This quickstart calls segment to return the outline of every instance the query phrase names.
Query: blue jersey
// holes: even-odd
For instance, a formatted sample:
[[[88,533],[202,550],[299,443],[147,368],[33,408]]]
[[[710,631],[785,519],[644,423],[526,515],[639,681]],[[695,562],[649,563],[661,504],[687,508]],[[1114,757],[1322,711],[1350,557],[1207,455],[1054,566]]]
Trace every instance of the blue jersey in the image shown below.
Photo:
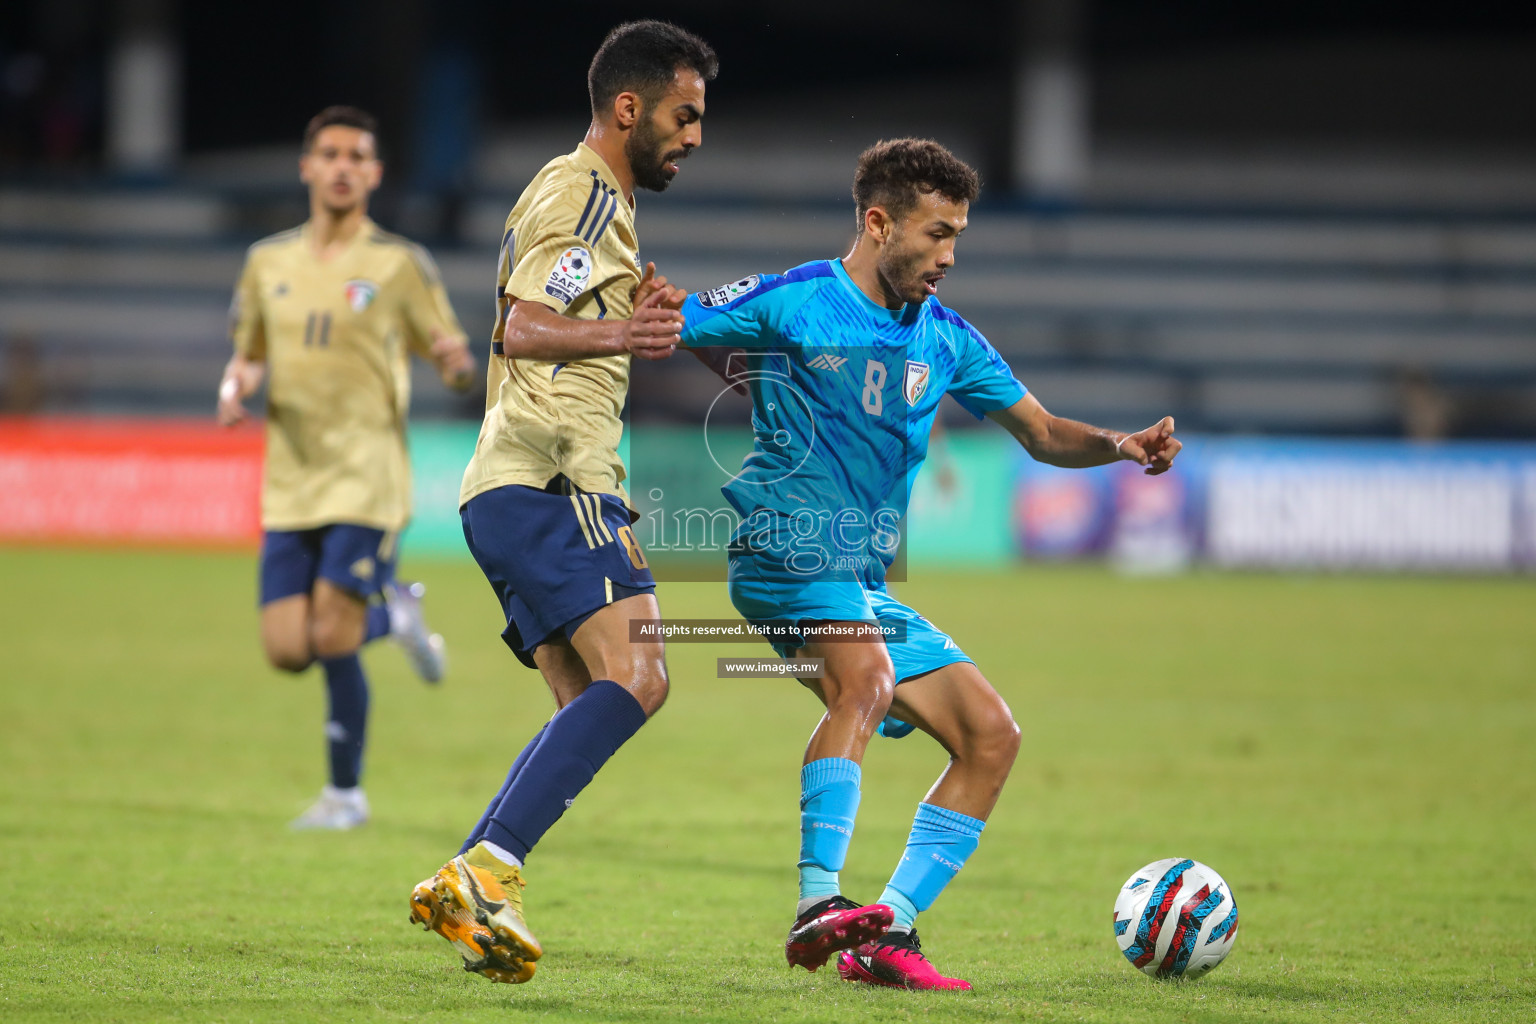
[[[682,340],[691,347],[718,345],[747,349],[747,378],[752,392],[754,446],[740,474],[722,489],[732,505],[744,518],[761,509],[815,518],[823,529],[851,536],[859,529],[893,536],[896,523],[905,515],[912,482],[926,455],[928,437],[941,399],[947,392],[976,417],[1017,403],[1027,391],[978,330],[933,298],[895,310],[874,303],[856,287],[838,260],[810,262],[780,275],[758,275],[686,299]],[[875,543],[874,549],[888,566],[896,545]]]

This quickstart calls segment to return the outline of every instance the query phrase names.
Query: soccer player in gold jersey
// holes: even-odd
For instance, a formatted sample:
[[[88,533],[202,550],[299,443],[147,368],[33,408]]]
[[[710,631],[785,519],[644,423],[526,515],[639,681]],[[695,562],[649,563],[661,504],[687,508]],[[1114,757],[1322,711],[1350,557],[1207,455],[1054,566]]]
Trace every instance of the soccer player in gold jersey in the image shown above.
[[[701,137],[705,83],[716,75],[717,59],[706,42],[666,22],[644,21],[620,25],[602,43],[588,71],[593,120],[581,145],[541,169],[512,209],[502,241],[486,415],[461,491],[461,514],[468,546],[497,594],[507,625],[502,637],[522,662],[541,671],[558,711],[518,755],[502,787],[455,857],[412,892],[412,918],[454,943],[469,969],[501,983],[531,979],[542,950],[521,915],[522,864],[528,853],[616,750],[660,707],[669,689],[662,644],[630,639],[630,620],[659,617],[652,576],[630,526],[635,518],[622,483],[626,473],[617,453],[631,358],[664,359],[677,347],[682,294],[639,263],[633,200],[635,189],[664,190]]]
[[[219,388],[218,419],[227,426],[245,419],[244,401],[267,379],[267,442],[262,493],[261,636],[267,659],[278,669],[298,674],[319,660],[327,682],[330,779],[317,802],[292,824],[297,828],[349,829],[368,820],[367,801],[359,784],[370,690],[357,652],[365,642],[389,634],[402,644],[422,678],[436,683],[443,671],[443,639],[427,630],[420,611],[420,584],[394,584],[393,575],[400,533],[410,516],[411,483],[405,433],[410,391],[409,355],[432,360],[447,385],[464,390],[474,381],[474,363],[433,262],[423,248],[381,230],[367,215],[368,198],[382,181],[374,118],[353,107],[329,107],[309,122],[304,138],[299,175],[309,189],[310,217],[303,225],[253,244],[234,294],[230,323],[234,352]]]

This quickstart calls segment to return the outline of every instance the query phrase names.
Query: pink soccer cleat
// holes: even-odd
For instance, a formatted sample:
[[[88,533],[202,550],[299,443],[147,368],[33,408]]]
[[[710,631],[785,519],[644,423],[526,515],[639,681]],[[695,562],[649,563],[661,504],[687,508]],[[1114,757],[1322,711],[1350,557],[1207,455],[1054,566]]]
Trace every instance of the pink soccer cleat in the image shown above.
[[[816,903],[797,919],[788,936],[785,946],[786,959],[791,966],[801,966],[812,972],[823,966],[834,952],[853,948],[879,937],[890,927],[894,917],[893,910],[882,904],[861,906],[839,894]]]
[[[842,952],[838,961],[838,973],[843,980],[913,990],[971,990],[971,984],[963,979],[943,977],[922,952],[917,934],[914,930],[907,933],[891,933],[851,951]]]

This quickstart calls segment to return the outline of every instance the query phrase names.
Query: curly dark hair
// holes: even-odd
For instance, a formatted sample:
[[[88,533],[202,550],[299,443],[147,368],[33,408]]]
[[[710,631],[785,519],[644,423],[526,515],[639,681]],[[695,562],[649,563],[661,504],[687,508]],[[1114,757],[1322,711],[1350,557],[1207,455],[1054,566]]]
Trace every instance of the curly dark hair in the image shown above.
[[[718,71],[718,59],[713,49],[701,38],[671,23],[657,20],[642,20],[621,24],[611,31],[596,52],[588,71],[589,92],[594,116],[601,116],[620,92],[635,91],[649,107],[654,106],[670,87],[679,68],[692,69],[706,81],[714,80]]]
[[[864,151],[859,158],[852,189],[858,221],[862,225],[867,211],[874,206],[882,207],[892,218],[899,220],[916,208],[920,194],[937,193],[954,202],[972,203],[979,194],[981,182],[977,172],[942,145],[930,139],[903,138],[878,142]]]
[[[376,144],[378,140],[377,119],[369,113],[356,107],[341,105],[333,105],[324,109],[308,122],[303,136],[302,151],[308,153],[320,131],[327,127],[340,125],[368,132],[374,135]]]

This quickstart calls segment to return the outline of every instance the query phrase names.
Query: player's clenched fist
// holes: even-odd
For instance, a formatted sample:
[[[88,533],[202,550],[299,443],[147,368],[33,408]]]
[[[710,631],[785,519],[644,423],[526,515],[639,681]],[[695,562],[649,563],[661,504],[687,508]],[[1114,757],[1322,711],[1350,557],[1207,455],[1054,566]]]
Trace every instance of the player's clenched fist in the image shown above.
[[[1175,422],[1173,416],[1166,416],[1157,424],[1142,431],[1124,436],[1116,445],[1116,449],[1122,459],[1129,459],[1143,466],[1147,475],[1159,475],[1169,470],[1174,459],[1182,447],[1182,443],[1173,437]]]
[[[679,309],[687,293],[666,284],[664,278],[651,279],[652,267],[648,267],[647,280],[643,280],[641,288],[646,290],[643,298],[639,298],[641,292],[637,289],[637,301],[633,316],[626,322],[622,336],[624,348],[634,356],[650,360],[664,359],[673,354],[679,341],[684,319]]]

